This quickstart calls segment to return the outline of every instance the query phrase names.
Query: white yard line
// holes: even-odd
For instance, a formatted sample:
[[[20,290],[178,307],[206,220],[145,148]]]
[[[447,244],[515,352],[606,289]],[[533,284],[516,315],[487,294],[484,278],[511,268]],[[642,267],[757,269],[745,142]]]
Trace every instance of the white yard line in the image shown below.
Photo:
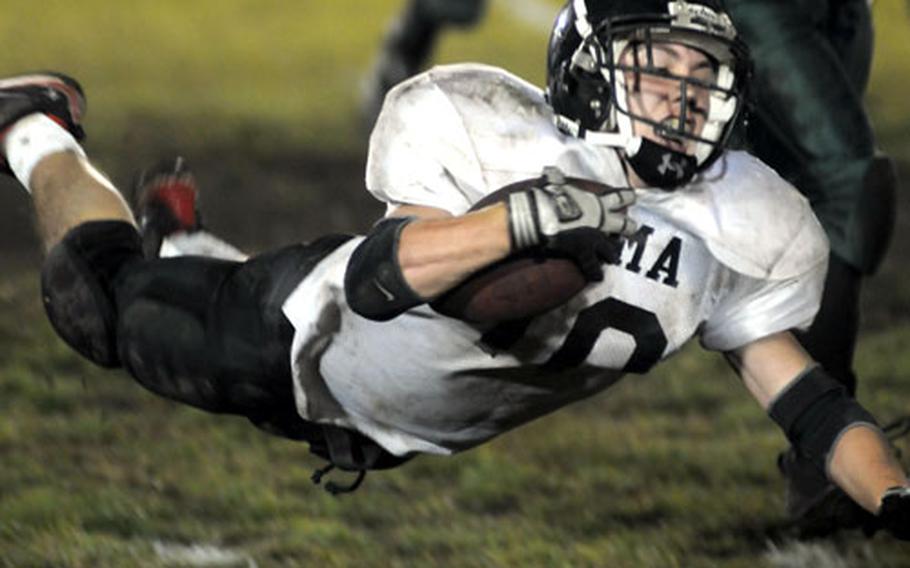
[[[779,546],[771,543],[764,555],[765,559],[772,568],[807,568],[814,567],[837,568],[857,568],[876,565],[871,556],[871,550],[865,550],[867,558],[862,559],[862,562],[858,564],[842,556],[836,547],[828,542],[805,542],[794,541],[784,543]],[[867,564],[867,560],[872,562]]]
[[[211,568],[235,568],[239,567],[250,568],[258,568],[254,559],[244,553],[207,544],[193,544],[187,545],[157,541],[151,543],[159,561],[167,565],[187,566]]]

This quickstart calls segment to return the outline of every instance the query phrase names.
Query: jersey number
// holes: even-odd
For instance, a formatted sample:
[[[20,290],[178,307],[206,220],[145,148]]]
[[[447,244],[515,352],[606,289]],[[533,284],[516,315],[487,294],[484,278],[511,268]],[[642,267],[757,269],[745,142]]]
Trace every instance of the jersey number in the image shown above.
[[[589,356],[601,334],[608,329],[614,329],[629,334],[634,339],[635,347],[622,372],[645,373],[659,361],[667,345],[667,339],[654,313],[614,298],[607,298],[588,307],[580,312],[562,345],[543,366],[546,371],[557,372],[581,365]],[[483,342],[500,349],[507,349],[519,339],[526,329],[531,320],[504,324],[485,334]]]

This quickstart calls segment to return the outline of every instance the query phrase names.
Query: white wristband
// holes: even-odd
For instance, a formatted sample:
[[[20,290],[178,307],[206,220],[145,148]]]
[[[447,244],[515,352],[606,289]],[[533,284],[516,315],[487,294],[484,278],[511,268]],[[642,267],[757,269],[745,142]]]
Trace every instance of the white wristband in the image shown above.
[[[533,210],[531,191],[522,191],[510,194],[508,202],[509,220],[509,225],[512,243],[514,250],[520,250],[540,244],[540,238],[535,220],[535,214]]]
[[[4,137],[3,150],[9,165],[16,177],[27,191],[32,192],[29,185],[32,171],[41,160],[49,155],[56,153],[70,151],[84,157],[85,153],[71,133],[43,113],[35,113],[18,120],[9,130]]]

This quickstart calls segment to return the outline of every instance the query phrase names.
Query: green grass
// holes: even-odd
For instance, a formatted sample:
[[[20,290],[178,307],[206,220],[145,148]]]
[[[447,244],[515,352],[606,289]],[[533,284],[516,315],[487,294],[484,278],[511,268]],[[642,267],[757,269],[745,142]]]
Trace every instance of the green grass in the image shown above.
[[[8,47],[0,55],[0,67],[9,73],[31,69],[53,68],[65,71],[80,79],[89,93],[90,131],[99,137],[130,136],[129,129],[140,128],[144,135],[178,137],[181,147],[242,145],[250,135],[276,139],[281,144],[301,144],[329,150],[347,148],[365,136],[359,131],[356,111],[363,74],[368,69],[386,25],[399,3],[388,0],[376,2],[338,2],[255,0],[141,0],[121,3],[104,0],[85,0],[76,7],[62,0],[45,0],[39,6],[25,2],[6,3],[0,31]],[[542,79],[545,44],[536,30],[510,24],[508,14],[495,7],[482,28],[475,33],[456,32],[443,39],[439,61],[475,59],[506,65],[538,82]]]
[[[910,97],[905,96],[906,85],[905,79],[910,71],[910,44],[905,40],[910,29],[910,6],[905,2],[893,2],[881,1],[875,3],[873,12],[875,20],[876,36],[876,46],[869,92],[869,99],[875,124],[879,133],[891,136],[902,136],[905,142],[907,136],[906,127],[910,120]]]
[[[264,435],[239,418],[212,416],[156,398],[119,372],[102,371],[79,359],[57,340],[42,314],[34,271],[6,271],[0,281],[0,566],[173,566],[160,546],[207,544],[238,553],[237,566],[252,558],[258,566],[487,566],[734,567],[777,566],[768,539],[782,522],[783,488],[773,461],[784,440],[719,359],[691,348],[650,376],[629,378],[607,395],[583,402],[455,458],[420,458],[401,469],[371,474],[358,494],[335,499],[310,483],[308,474],[322,463],[308,455],[304,446]],[[355,116],[359,82],[396,2],[156,1],[51,1],[6,3],[0,26],[5,41],[0,70],[59,68],[81,78],[90,96],[89,151],[123,185],[140,160],[179,148],[197,159],[202,180],[222,192],[206,193],[212,223],[246,242],[268,245],[368,221],[358,183],[365,141]],[[894,253],[867,291],[874,327],[867,328],[858,356],[862,400],[886,419],[907,411],[909,399],[910,290],[902,242],[910,229],[901,224]],[[910,107],[902,83],[910,70],[904,2],[876,2],[880,39],[872,90],[873,116],[886,148],[905,164],[910,163]],[[503,65],[536,82],[542,81],[544,38],[495,3],[490,18],[478,30],[447,35],[440,47],[439,61],[474,59]],[[881,535],[870,542],[855,534],[801,552],[835,555],[851,566],[908,567],[908,549]],[[22,205],[2,211],[4,226],[22,212]]]
[[[335,499],[309,483],[309,472],[320,464],[301,445],[262,435],[240,419],[212,416],[162,401],[136,387],[123,374],[95,369],[62,347],[42,318],[33,279],[20,275],[2,288],[0,382],[0,566],[58,565],[73,566],[160,566],[155,542],[215,545],[254,558],[260,566],[687,566],[756,566],[769,551],[768,538],[781,523],[782,486],[772,464],[783,439],[720,361],[693,348],[650,377],[631,377],[610,393],[570,408],[455,458],[420,458],[400,470],[372,473],[356,495]],[[904,324],[865,339],[859,363],[864,372],[862,398],[885,417],[905,411],[908,399],[899,389],[910,380],[906,355],[910,326]],[[900,566],[906,548],[880,536],[870,547],[858,535],[827,544],[848,559],[872,554],[877,566]],[[9,313],[30,324],[21,327]]]

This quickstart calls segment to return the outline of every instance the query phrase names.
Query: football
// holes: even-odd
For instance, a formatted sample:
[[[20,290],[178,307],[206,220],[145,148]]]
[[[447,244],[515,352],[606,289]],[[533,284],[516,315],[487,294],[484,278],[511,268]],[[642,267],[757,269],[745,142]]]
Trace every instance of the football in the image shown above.
[[[472,323],[494,323],[522,319],[538,315],[565,303],[581,291],[587,284],[585,277],[573,261],[546,251],[533,249],[519,252],[478,272],[433,302],[431,306],[441,314]],[[507,201],[509,194],[539,186],[541,178],[532,178],[508,185],[488,195],[473,206],[472,211],[503,201]],[[615,190],[595,181],[576,178],[566,178],[567,182],[578,188],[597,193]]]

